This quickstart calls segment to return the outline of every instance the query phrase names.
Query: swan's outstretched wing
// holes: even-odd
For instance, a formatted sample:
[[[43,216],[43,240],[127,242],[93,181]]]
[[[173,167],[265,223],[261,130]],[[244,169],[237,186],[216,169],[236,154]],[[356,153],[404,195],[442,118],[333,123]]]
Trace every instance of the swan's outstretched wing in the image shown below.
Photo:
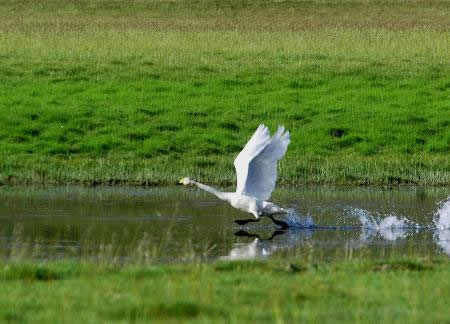
[[[236,192],[242,193],[244,189],[247,177],[248,171],[248,166],[250,162],[255,156],[261,152],[270,141],[270,134],[268,129],[265,125],[261,124],[236,158],[234,164],[236,170],[237,180],[237,185]]]
[[[236,192],[250,195],[262,200],[268,200],[275,187],[277,172],[277,161],[281,159],[285,153],[290,142],[290,135],[283,126],[279,126],[277,131],[271,139],[266,126],[260,125],[255,133],[238,156],[234,163],[237,175],[237,187]]]

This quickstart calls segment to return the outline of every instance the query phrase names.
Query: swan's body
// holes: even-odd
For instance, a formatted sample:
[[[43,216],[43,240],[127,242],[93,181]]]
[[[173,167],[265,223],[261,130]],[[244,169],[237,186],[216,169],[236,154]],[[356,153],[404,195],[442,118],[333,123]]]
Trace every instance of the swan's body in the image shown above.
[[[286,227],[286,223],[274,219],[272,215],[281,214],[285,214],[286,210],[272,203],[267,201],[275,187],[277,172],[277,161],[281,159],[284,155],[290,142],[290,135],[283,126],[279,126],[277,131],[271,138],[268,128],[264,125],[260,125],[243,149],[235,159],[234,164],[237,176],[237,185],[236,192],[221,192],[211,187],[192,180],[188,178],[184,178],[178,183],[186,185],[194,185],[201,189],[216,195],[220,199],[229,202],[233,207],[251,214],[256,218],[253,220],[241,220],[236,222],[241,225],[253,221],[258,221],[261,216],[268,216],[278,225]]]

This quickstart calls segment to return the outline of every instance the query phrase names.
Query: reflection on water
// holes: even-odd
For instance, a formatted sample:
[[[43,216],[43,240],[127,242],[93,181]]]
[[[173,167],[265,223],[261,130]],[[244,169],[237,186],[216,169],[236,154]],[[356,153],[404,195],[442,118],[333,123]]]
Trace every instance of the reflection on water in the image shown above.
[[[437,243],[442,250],[442,251],[446,253],[450,256],[450,199],[441,204],[441,206],[437,212],[436,212],[434,221],[436,230],[434,236]]]
[[[276,230],[267,238],[261,238],[259,234],[252,234],[244,230],[240,230],[234,234],[235,236],[251,238],[254,240],[249,243],[235,243],[227,256],[222,257],[222,259],[229,260],[252,259],[259,258],[263,258],[271,255],[278,250],[289,249],[293,249],[298,245],[305,242],[306,240],[311,239],[313,232],[313,228],[293,228],[286,230]]]
[[[404,189],[307,187],[296,190],[278,188],[272,200],[276,203],[290,209],[285,220],[293,227],[286,231],[277,231],[272,222],[266,220],[240,228],[232,222],[236,219],[249,216],[200,191],[183,188],[67,187],[38,188],[32,187],[0,187],[0,256],[3,260],[30,259],[48,260],[65,258],[123,263],[187,262],[220,258],[231,259],[265,258],[274,255],[328,260],[338,258],[361,256],[366,257],[382,257],[392,255],[429,255],[450,254],[450,198],[448,188],[408,188]]]

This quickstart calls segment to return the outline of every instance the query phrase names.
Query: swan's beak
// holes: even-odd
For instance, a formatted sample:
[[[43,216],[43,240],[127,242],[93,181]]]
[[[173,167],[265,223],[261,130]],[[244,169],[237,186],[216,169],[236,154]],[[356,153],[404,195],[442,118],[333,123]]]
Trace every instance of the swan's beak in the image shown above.
[[[183,184],[183,180],[182,179],[176,183],[179,185],[182,185]]]

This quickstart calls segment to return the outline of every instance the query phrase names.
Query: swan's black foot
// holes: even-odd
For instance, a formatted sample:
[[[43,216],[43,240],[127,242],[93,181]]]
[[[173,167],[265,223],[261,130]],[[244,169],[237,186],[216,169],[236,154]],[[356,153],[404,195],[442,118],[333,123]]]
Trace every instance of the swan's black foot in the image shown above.
[[[235,220],[234,222],[237,224],[241,226],[251,222],[257,222],[260,220],[258,219],[246,219],[244,220]]]
[[[273,216],[269,216],[270,219],[277,225],[281,227],[281,229],[285,229],[289,228],[289,227],[288,223],[284,222],[285,221],[276,220]]]

